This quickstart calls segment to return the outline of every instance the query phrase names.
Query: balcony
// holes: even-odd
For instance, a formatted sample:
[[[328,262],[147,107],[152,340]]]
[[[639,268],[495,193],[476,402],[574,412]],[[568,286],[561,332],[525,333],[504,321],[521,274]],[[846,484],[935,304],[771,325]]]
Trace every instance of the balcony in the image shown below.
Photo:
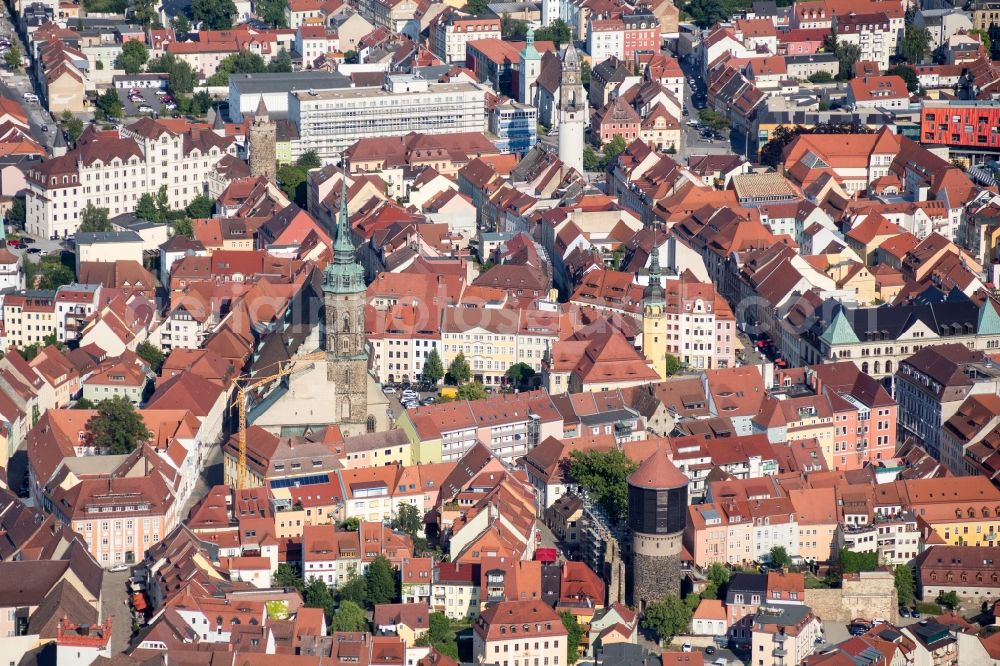
[[[784,649],[779,647],[772,651],[772,656],[780,659],[787,656],[787,651]]]

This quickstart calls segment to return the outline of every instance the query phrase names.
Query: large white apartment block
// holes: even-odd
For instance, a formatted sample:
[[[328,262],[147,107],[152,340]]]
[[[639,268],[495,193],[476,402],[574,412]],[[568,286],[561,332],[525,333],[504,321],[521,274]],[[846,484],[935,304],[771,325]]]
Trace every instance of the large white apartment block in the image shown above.
[[[501,20],[497,18],[481,18],[461,13],[453,9],[449,9],[438,15],[432,22],[430,28],[431,35],[430,44],[432,51],[445,62],[451,64],[466,65],[466,45],[468,41],[487,39],[501,39]]]
[[[29,168],[26,175],[26,229],[29,234],[45,238],[52,236],[64,237],[75,233],[81,222],[83,211],[88,205],[108,210],[110,217],[133,212],[142,194],[155,194],[165,186],[171,208],[184,208],[195,196],[206,193],[209,176],[217,171],[218,163],[227,155],[236,157],[235,140],[214,131],[199,129],[178,132],[157,121],[147,118],[117,130],[101,131],[90,129],[82,136],[75,149],[61,156],[45,160]]]
[[[314,150],[323,161],[332,162],[338,160],[341,152],[361,138],[400,136],[412,132],[431,134],[445,134],[465,132],[483,132],[486,128],[486,87],[467,82],[447,83],[434,83],[414,75],[389,75],[382,87],[319,91],[294,91],[289,94],[289,118],[298,126],[300,138],[292,143],[293,157]]]

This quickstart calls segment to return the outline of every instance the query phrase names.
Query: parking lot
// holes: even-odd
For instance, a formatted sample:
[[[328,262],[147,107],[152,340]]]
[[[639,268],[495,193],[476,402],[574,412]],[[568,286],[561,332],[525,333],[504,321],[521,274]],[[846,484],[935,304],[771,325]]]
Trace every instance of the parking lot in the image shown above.
[[[153,112],[160,114],[169,114],[173,111],[165,107],[162,95],[157,95],[157,92],[164,92],[159,89],[153,88],[147,88],[143,89],[132,89],[137,93],[136,97],[141,98],[134,101],[130,96],[130,91],[126,89],[119,89],[118,93],[124,109],[124,113],[126,117],[139,116]],[[141,111],[140,107],[146,105],[152,111]]]

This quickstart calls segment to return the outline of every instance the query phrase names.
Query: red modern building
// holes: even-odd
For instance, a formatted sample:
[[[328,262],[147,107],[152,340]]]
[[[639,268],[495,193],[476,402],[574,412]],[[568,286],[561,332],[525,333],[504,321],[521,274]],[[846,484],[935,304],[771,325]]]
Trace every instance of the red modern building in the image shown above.
[[[926,101],[921,111],[921,122],[920,141],[925,144],[944,145],[955,147],[974,149],[995,150],[1000,149],[1000,101],[954,101]]]

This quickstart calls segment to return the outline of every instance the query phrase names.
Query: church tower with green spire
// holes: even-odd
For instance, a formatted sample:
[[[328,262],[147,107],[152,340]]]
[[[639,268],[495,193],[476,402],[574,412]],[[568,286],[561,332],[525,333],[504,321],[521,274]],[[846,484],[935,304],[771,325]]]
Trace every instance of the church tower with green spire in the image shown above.
[[[656,234],[654,229],[649,266],[649,281],[643,292],[643,354],[660,377],[665,380],[667,375],[666,368],[665,293],[662,283],[662,279],[659,261],[659,249],[656,243]]]
[[[365,423],[369,421],[368,389],[368,356],[365,346],[364,323],[364,309],[366,290],[363,267],[355,260],[355,249],[351,240],[347,203],[347,173],[344,169],[342,192],[332,259],[326,268],[323,282],[325,321],[325,345],[328,381],[335,385],[336,416],[339,423]]]

